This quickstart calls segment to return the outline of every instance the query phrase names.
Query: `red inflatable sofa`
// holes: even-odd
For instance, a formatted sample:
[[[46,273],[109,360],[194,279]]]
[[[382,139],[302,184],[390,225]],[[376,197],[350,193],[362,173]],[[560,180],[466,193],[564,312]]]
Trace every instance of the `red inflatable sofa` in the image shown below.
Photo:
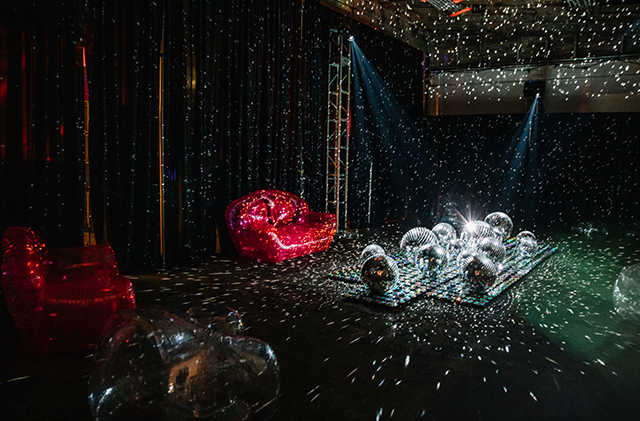
[[[241,256],[268,262],[276,262],[328,249],[331,243],[336,230],[336,218],[333,214],[310,211],[305,200],[290,193],[273,189],[256,191],[231,203],[227,208],[225,216],[228,229],[235,247]]]
[[[10,227],[5,232],[1,241],[3,252],[1,287],[9,311],[26,348],[36,354],[86,351],[94,348],[110,315],[119,310],[135,308],[135,296],[131,281],[119,274],[115,255],[110,245],[105,244],[83,247],[48,249],[42,239],[32,231],[23,227]]]

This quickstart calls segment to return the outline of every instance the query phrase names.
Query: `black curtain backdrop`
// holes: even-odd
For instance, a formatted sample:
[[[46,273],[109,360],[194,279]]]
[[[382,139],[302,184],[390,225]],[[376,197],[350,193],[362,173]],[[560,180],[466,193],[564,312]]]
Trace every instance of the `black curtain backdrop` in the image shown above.
[[[82,245],[84,169],[83,106],[83,46],[86,54],[90,117],[90,177],[94,229],[98,242],[111,242],[124,273],[154,270],[163,265],[160,243],[160,132],[159,105],[160,63],[163,59],[165,243],[166,266],[195,265],[208,255],[235,253],[224,224],[224,210],[231,201],[259,188],[278,188],[304,196],[315,211],[324,209],[327,47],[329,28],[340,24],[341,17],[311,1],[224,1],[213,2],[63,1],[12,1],[0,3],[0,231],[17,224],[32,227],[52,247]],[[480,216],[495,210],[495,200],[504,170],[503,158],[525,115],[419,118],[422,58],[421,54],[360,26],[356,40],[406,111],[396,137],[384,139],[375,133],[379,117],[373,110],[366,116],[369,136],[352,138],[353,158],[361,148],[374,154],[373,218],[367,221],[368,166],[354,161],[350,194],[350,223],[353,228],[402,220],[426,226],[437,221],[447,200],[455,202],[462,211]],[[601,221],[624,228],[635,224],[640,213],[640,166],[638,160],[638,113],[630,114],[542,114],[538,117],[536,198],[536,209],[510,215],[525,227],[568,226],[577,221]],[[389,144],[400,152],[382,159],[378,156]],[[411,132],[420,141],[408,143],[401,134]]]
[[[528,209],[526,197],[521,198],[511,215],[517,225],[531,228],[569,228],[577,222],[605,222],[613,232],[624,233],[640,222],[640,159],[636,152],[640,139],[636,126],[640,116],[636,113],[597,114],[540,114],[538,118],[537,139],[537,177],[534,188],[536,202],[535,209]],[[430,215],[437,219],[440,205],[451,199],[472,214],[482,216],[497,210],[497,194],[506,169],[505,153],[525,115],[506,116],[453,116],[429,118],[419,122],[423,135],[432,140],[439,161],[437,183],[438,194],[432,211],[424,214],[426,221]],[[527,188],[522,182],[516,188],[516,198]]]
[[[454,203],[465,218],[482,218],[490,212],[502,210],[498,200],[501,186],[513,184],[506,177],[513,156],[513,140],[525,119],[525,114],[423,117],[421,87],[426,57],[420,52],[358,23],[350,28],[358,45],[384,82],[384,88],[367,93],[354,91],[352,133],[352,156],[357,158],[352,164],[350,174],[350,222],[352,227],[376,226],[401,221],[409,225],[430,227],[443,217],[445,204]],[[640,113],[560,114],[539,113],[535,119],[537,127],[524,155],[522,169],[528,171],[513,187],[513,209],[508,212],[518,228],[537,229],[547,228],[558,229],[569,228],[577,222],[603,222],[616,233],[640,232],[640,157],[637,152],[640,138],[637,128]],[[368,206],[369,184],[372,188],[371,215]],[[374,164],[371,184],[369,174],[372,160]]]
[[[508,212],[519,229],[568,229],[578,222],[604,222],[613,234],[638,233],[640,226],[640,158],[637,152],[640,136],[636,126],[640,118],[638,113],[604,113],[600,114],[538,114],[537,136],[533,136],[537,153],[535,185],[528,187],[524,179],[513,187],[515,200],[513,211]],[[523,113],[516,115],[448,116],[419,119],[414,122],[421,134],[418,147],[424,149],[416,156],[433,169],[434,176],[417,185],[392,181],[385,173],[394,170],[390,163],[385,167],[385,160],[376,160],[373,184],[374,188],[371,227],[403,219],[410,224],[430,227],[444,217],[446,203],[454,203],[465,218],[478,219],[493,211],[504,211],[498,204],[499,190],[504,183],[511,156],[509,147],[525,117]],[[350,220],[354,225],[367,226],[367,214],[362,210]],[[425,205],[418,199],[426,188],[434,192]],[[524,196],[525,189],[534,191],[533,203]],[[367,142],[380,142],[371,131]],[[385,194],[386,189],[394,189],[394,195]],[[403,202],[391,204],[390,199]],[[407,210],[405,215],[405,196]]]
[[[97,242],[110,242],[125,274],[163,266],[191,265],[214,253],[232,254],[234,250],[225,227],[224,212],[230,201],[261,188],[276,188],[302,195],[314,210],[323,210],[327,49],[330,28],[340,24],[340,16],[310,1],[155,1],[13,1],[0,4],[0,230],[16,224],[32,227],[52,247],[82,245],[84,169],[83,68],[82,51],[85,47],[90,111],[90,163],[92,216]],[[160,59],[163,64],[165,251],[163,260],[160,244]]]

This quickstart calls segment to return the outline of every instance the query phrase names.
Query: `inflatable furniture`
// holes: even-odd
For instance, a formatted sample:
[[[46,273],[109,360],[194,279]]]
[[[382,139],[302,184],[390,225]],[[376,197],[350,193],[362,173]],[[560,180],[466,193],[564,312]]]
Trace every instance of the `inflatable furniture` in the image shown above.
[[[225,216],[228,229],[234,245],[241,256],[269,262],[276,262],[328,249],[336,230],[336,215],[310,211],[305,200],[290,193],[272,189],[256,191],[231,203],[227,208]]]
[[[103,329],[109,317],[119,309],[135,309],[135,296],[131,282],[119,274],[115,255],[110,245],[105,244],[83,247],[48,249],[42,239],[32,231],[23,227],[9,227],[2,236],[1,244],[4,252],[2,264],[1,288],[9,311],[26,348],[36,354],[44,354],[64,352],[79,352],[93,349],[97,344]]]

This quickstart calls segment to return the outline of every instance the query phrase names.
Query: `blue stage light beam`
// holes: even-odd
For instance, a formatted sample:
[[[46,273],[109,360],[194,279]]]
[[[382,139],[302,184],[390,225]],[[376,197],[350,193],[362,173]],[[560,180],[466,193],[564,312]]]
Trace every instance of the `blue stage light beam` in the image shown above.
[[[509,147],[506,151],[502,161],[506,169],[502,174],[502,178],[497,196],[497,207],[508,214],[521,216],[522,221],[530,225],[535,223],[535,214],[537,210],[537,189],[538,177],[537,173],[538,125],[538,98],[536,97],[525,118],[513,138]]]
[[[522,209],[523,221],[528,227],[535,228],[536,224],[536,215],[538,211],[538,184],[539,180],[538,169],[538,119],[539,115],[538,111],[539,107],[538,96],[532,105],[533,111],[529,128],[527,165],[522,199]]]
[[[430,212],[434,195],[433,189],[435,172],[435,166],[433,154],[414,122],[356,43],[352,40],[351,45],[355,94],[352,129],[356,155],[352,169],[353,179],[351,183],[358,199],[354,199],[349,207],[362,216],[366,211],[366,203],[361,199],[368,196],[370,183],[376,186],[377,208],[386,206],[386,213],[395,212],[401,216],[405,205],[412,214],[421,216]],[[372,172],[374,177],[373,184],[370,179]],[[374,170],[370,171],[372,161]],[[404,217],[408,213],[404,209]]]

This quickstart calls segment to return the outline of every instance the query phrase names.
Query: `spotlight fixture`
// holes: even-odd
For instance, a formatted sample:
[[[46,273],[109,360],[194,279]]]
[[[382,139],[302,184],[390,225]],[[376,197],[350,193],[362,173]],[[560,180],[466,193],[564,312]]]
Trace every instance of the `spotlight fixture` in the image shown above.
[[[576,8],[581,8],[592,7],[596,5],[596,0],[566,0],[569,6]]]
[[[351,42],[354,41],[354,36],[352,35],[348,35],[347,40]]]
[[[456,1],[448,0],[422,0],[422,2],[428,1],[429,3],[441,11],[454,10],[458,9],[458,5],[457,7]]]
[[[525,82],[523,90],[523,95],[526,97],[544,97],[545,89],[545,80],[539,81],[529,81]]]

